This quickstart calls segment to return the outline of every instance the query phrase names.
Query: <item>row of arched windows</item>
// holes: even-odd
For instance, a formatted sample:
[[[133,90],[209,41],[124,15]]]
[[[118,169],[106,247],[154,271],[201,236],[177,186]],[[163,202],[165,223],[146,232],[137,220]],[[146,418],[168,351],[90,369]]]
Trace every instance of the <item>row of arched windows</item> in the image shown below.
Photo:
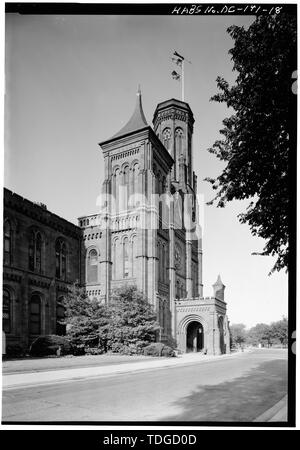
[[[112,177],[112,194],[115,204],[115,208],[116,212],[127,210],[135,207],[138,201],[139,185],[138,186],[139,178],[139,165],[137,162],[132,165],[131,169],[128,164],[121,169],[119,167],[115,168]],[[133,197],[137,194],[136,198]]]
[[[176,179],[178,179],[179,173],[179,156],[183,153],[184,133],[182,128],[178,127],[175,129],[174,136],[174,153],[173,158],[175,162],[175,171],[174,175]],[[162,140],[163,144],[167,150],[171,150],[171,139],[172,137],[171,128],[168,127],[163,130],[162,135]]]
[[[42,296],[38,293],[33,293],[30,298],[29,303],[29,316],[28,318],[29,334],[34,335],[39,335],[43,332],[42,327]],[[3,291],[3,331],[8,334],[13,332],[12,311],[13,313],[13,300],[10,289],[4,288]],[[56,328],[55,333],[58,335],[64,335],[66,331],[66,325],[64,324],[65,314],[65,308],[63,304],[63,297],[59,297],[57,301],[56,308]]]
[[[136,276],[136,244],[135,246],[136,239],[135,235],[130,237],[125,236],[121,239],[118,238],[113,241],[112,254],[112,260],[113,264],[112,271],[112,278],[115,279],[131,278]]]
[[[33,228],[29,233],[28,242],[28,269],[33,272],[39,273],[43,273],[43,261],[45,249],[45,244],[41,232]],[[66,279],[67,267],[67,249],[65,241],[59,237],[55,244],[55,258],[56,262],[55,267],[55,272],[56,278],[62,279]],[[3,248],[4,248],[3,257],[5,265],[12,265],[12,229],[11,222],[6,218],[4,225]]]

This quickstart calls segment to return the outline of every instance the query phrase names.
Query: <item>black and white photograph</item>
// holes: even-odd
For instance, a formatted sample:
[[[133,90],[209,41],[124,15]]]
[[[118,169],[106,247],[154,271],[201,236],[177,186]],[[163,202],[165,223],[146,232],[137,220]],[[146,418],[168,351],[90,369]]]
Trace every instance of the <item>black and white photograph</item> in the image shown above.
[[[17,3],[5,3],[4,86],[2,341],[2,427],[23,426],[155,425],[208,427],[295,427],[296,299],[297,4],[171,3]],[[106,445],[137,445],[134,440],[121,442],[118,436],[108,435]],[[152,437],[146,445],[161,444]]]

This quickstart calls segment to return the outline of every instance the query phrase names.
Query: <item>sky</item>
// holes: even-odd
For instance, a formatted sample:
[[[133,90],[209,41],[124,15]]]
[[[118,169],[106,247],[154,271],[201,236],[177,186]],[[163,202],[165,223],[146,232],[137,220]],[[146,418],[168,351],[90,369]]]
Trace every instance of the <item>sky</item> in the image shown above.
[[[213,196],[213,191],[204,178],[217,176],[225,166],[206,150],[218,139],[223,119],[231,113],[225,106],[208,100],[217,92],[216,79],[219,74],[232,84],[236,78],[228,51],[234,44],[226,30],[232,24],[248,27],[255,18],[250,16],[94,16],[30,15],[6,14],[5,71],[5,163],[4,186],[30,200],[45,203],[49,210],[77,224],[77,217],[97,212],[96,200],[103,180],[103,157],[98,143],[111,137],[127,122],[134,109],[137,87],[141,84],[144,112],[150,126],[157,103],[172,98],[180,98],[180,84],[171,77],[172,70],[176,69],[170,58],[174,50],[190,61],[185,70],[185,100],[189,103],[195,118],[193,145],[193,168],[198,178],[198,191],[208,202]],[[247,225],[239,223],[237,215],[245,210],[246,202],[233,202],[221,209],[211,206],[204,206],[203,265],[204,296],[213,295],[212,286],[219,273],[226,287],[225,296],[230,323],[244,323],[249,327],[261,322],[269,323],[287,315],[288,295],[288,277],[283,271],[267,276],[275,262],[274,258],[250,255],[263,249],[264,240],[252,236]]]

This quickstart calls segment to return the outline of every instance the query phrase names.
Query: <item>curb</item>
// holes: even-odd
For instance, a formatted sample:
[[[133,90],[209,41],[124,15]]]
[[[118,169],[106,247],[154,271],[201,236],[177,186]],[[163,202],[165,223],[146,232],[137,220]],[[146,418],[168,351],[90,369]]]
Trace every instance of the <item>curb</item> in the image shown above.
[[[270,408],[255,419],[254,418],[253,422],[287,422],[287,395],[285,395],[282,399]]]
[[[232,358],[233,354],[228,354],[211,357],[207,359],[185,358],[157,360],[145,362],[126,363],[96,367],[90,367],[74,369],[66,369],[54,371],[55,370],[40,372],[22,373],[7,375],[3,375],[2,382],[2,389],[13,389],[29,387],[60,382],[77,381],[81,381],[85,379],[114,376],[127,373],[132,373],[157,370],[174,367],[175,368],[181,365],[189,366],[199,364],[206,364],[210,362]]]

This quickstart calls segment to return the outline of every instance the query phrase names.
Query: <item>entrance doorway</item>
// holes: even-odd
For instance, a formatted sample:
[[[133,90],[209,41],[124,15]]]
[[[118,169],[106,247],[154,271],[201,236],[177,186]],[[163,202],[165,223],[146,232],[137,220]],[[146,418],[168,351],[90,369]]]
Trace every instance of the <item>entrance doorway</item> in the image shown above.
[[[187,341],[186,344],[187,352],[200,352],[203,348],[203,328],[202,324],[196,321],[193,321],[188,324],[187,328],[186,337]]]

